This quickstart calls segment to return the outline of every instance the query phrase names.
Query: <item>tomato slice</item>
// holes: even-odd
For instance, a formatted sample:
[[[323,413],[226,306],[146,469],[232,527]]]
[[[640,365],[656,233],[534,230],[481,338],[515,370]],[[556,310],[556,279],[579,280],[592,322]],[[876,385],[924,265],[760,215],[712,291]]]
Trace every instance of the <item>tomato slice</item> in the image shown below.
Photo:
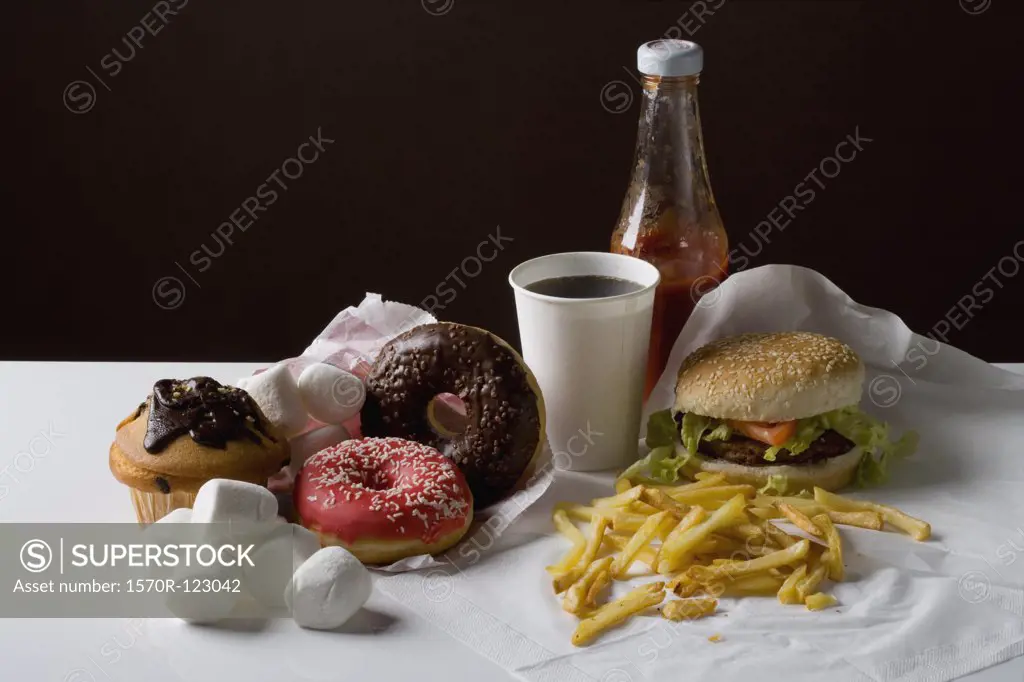
[[[780,446],[787,442],[797,433],[797,420],[776,423],[729,420],[728,424],[733,428],[749,438],[774,446]]]

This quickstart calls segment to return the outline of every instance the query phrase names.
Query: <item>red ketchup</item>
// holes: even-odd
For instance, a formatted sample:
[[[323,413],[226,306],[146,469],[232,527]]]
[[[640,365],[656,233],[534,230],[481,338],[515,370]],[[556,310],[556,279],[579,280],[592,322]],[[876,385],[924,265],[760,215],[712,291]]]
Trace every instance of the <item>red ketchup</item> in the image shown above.
[[[611,241],[611,251],[644,259],[659,268],[662,278],[656,292],[644,396],[648,396],[665,368],[670,351],[699,299],[726,278],[728,266],[728,239],[712,192],[705,158],[696,89],[703,64],[702,48],[692,41],[660,40],[642,45],[638,51],[638,69],[643,75],[643,94],[632,176]]]

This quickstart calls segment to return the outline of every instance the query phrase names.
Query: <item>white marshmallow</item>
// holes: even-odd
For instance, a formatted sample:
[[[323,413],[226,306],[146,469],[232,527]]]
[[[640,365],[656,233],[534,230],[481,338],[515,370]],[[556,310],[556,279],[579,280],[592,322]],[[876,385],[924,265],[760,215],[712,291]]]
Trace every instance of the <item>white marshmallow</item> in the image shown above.
[[[306,433],[289,440],[291,455],[291,462],[290,466],[293,474],[297,474],[306,460],[321,450],[351,438],[347,429],[341,425],[329,425]]]
[[[299,376],[297,384],[300,395],[308,413],[315,419],[328,424],[338,424],[352,417],[360,411],[365,400],[365,388],[360,379],[353,374],[329,364],[318,363],[306,367]]]
[[[285,524],[274,528],[271,534],[260,541],[259,546],[251,556],[252,566],[244,565],[244,583],[247,590],[260,604],[273,609],[285,607],[285,591],[295,572],[301,565],[320,549],[320,540],[316,534],[301,526],[294,524]]]
[[[342,547],[332,546],[320,550],[299,567],[285,592],[285,600],[296,623],[302,627],[316,629],[333,629],[343,624],[363,606],[369,597],[372,589],[372,582],[369,572],[356,557]]]
[[[252,525],[276,522],[278,507],[277,498],[266,488],[252,483],[226,479],[211,479],[200,488],[193,505],[191,519],[191,523]]]
[[[228,567],[215,563],[208,567],[196,566],[178,569],[174,572],[175,590],[165,595],[165,604],[174,615],[188,622],[200,624],[214,623],[229,616],[243,595],[242,570],[236,566]],[[205,580],[210,580],[212,588],[216,580],[216,589],[206,590]],[[190,591],[186,592],[186,580]]]
[[[190,523],[192,519],[192,509],[186,507],[182,507],[173,510],[156,522],[157,523]]]
[[[147,541],[156,544],[180,544],[186,538],[190,540],[201,536],[186,526],[191,523],[192,510],[188,508],[179,508],[172,511],[154,523],[147,526],[145,530]],[[168,569],[162,572],[159,567],[150,566],[150,572],[153,578],[165,578],[170,577]]]
[[[237,382],[253,399],[259,406],[268,420],[288,436],[300,433],[307,423],[308,415],[294,378],[286,365],[280,363],[259,374]]]

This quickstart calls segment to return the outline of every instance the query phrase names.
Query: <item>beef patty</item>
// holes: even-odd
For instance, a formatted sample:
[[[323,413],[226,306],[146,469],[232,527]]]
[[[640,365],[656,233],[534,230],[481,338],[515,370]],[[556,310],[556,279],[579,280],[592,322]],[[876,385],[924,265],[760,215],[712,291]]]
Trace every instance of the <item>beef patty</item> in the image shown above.
[[[808,464],[818,462],[847,453],[855,446],[853,442],[833,430],[827,430],[804,451],[795,455],[784,449],[778,452],[775,461],[765,460],[763,456],[769,446],[761,442],[736,434],[726,441],[700,441],[698,450],[702,455],[746,466],[768,466],[788,464]]]

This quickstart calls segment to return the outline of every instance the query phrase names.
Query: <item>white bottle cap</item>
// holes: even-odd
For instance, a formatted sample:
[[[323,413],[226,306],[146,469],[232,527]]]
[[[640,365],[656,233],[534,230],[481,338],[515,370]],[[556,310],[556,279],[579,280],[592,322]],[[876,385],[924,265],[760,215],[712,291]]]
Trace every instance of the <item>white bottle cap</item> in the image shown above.
[[[637,55],[637,67],[640,72],[646,75],[665,77],[677,77],[697,75],[702,71],[703,63],[703,49],[697,44],[690,41],[665,39],[648,42],[640,46]]]

